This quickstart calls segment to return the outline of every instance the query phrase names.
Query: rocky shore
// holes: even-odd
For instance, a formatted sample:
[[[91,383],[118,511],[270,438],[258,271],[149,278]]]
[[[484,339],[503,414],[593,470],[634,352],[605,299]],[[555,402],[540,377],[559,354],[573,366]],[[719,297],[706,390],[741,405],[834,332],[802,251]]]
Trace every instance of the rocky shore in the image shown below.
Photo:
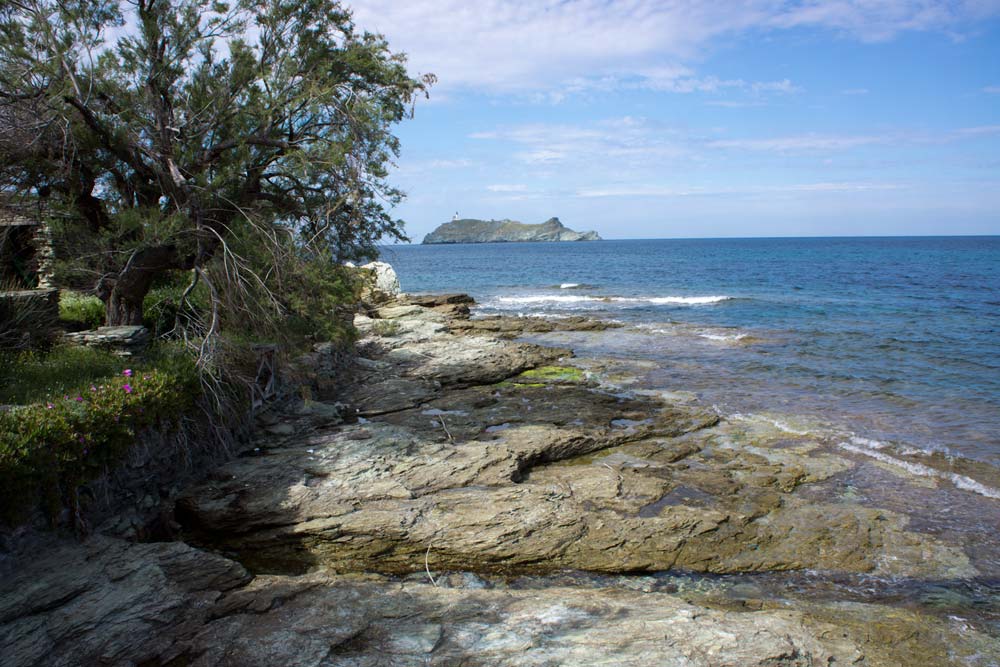
[[[857,463],[801,436],[769,441],[689,400],[651,392],[621,391],[629,364],[614,360],[575,361],[572,351],[517,341],[526,332],[598,330],[611,325],[582,318],[551,320],[500,317],[469,319],[469,298],[447,295],[401,299],[357,317],[360,356],[347,377],[328,378],[323,393],[272,419],[250,450],[178,496],[169,509],[181,531],[176,541],[136,543],[111,535],[94,535],[82,544],[39,537],[12,558],[0,589],[0,639],[4,665],[702,665],[992,665],[1000,662],[1000,641],[960,618],[885,603],[765,596],[751,584],[733,588],[715,574],[807,572],[817,577],[881,577],[897,580],[966,580],[978,574],[964,550],[909,527],[906,515],[833,493],[830,484]],[[664,571],[689,573],[686,586],[659,576]]]

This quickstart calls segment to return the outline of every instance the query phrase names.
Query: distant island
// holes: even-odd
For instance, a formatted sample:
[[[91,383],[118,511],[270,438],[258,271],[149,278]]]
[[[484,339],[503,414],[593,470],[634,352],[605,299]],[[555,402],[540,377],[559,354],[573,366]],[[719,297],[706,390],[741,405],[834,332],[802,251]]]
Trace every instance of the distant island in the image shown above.
[[[551,241],[585,241],[602,240],[595,231],[577,232],[564,226],[556,216],[540,224],[527,224],[506,219],[499,220],[457,219],[441,225],[423,239],[423,244],[481,243]]]

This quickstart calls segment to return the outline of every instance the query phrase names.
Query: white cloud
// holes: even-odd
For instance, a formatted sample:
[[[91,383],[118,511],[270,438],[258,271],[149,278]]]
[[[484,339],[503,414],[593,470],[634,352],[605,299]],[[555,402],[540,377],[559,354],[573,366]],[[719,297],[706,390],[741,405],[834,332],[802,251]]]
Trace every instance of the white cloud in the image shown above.
[[[486,189],[492,192],[503,193],[526,192],[528,189],[527,185],[523,184],[495,184],[486,186]]]
[[[709,148],[729,149],[783,153],[824,152],[846,150],[868,145],[889,143],[893,138],[886,136],[845,136],[808,134],[807,135],[767,138],[737,139],[729,139],[712,141],[707,144]]]
[[[727,108],[744,108],[764,106],[764,102],[757,100],[735,101],[737,100],[710,100],[704,103],[709,106],[713,106]]]
[[[1000,14],[1000,0],[761,0],[691,0],[672,2],[657,0],[630,0],[618,3],[601,0],[416,0],[352,0],[356,22],[365,29],[385,33],[394,49],[408,52],[413,72],[435,72],[440,78],[439,89],[468,88],[496,93],[545,91],[555,102],[563,95],[586,90],[607,90],[623,84],[637,84],[675,92],[712,92],[733,87],[735,82],[696,74],[686,65],[699,59],[719,39],[744,34],[803,27],[828,29],[862,41],[884,41],[906,31],[937,31],[955,35],[980,20]],[[788,92],[792,82],[777,81],[758,84],[739,82],[738,86],[758,87],[758,92]]]
[[[954,131],[954,135],[958,138],[979,137],[1000,134],[1000,125],[989,125],[987,126],[981,126],[962,128]]]
[[[981,91],[988,94],[1000,94],[1000,86],[985,86]]]
[[[595,166],[631,170],[689,156],[687,135],[672,128],[650,123],[642,118],[626,116],[597,122],[587,126],[537,123],[471,134],[470,138],[496,141],[513,146],[512,156],[515,160],[533,167],[572,164],[580,166]]]
[[[432,169],[453,169],[466,168],[476,165],[473,161],[468,159],[460,158],[458,159],[437,159],[431,160],[425,163],[425,167]]]
[[[908,186],[895,183],[861,182],[818,182],[810,183],[768,186],[768,185],[720,188],[663,186],[655,185],[614,186],[579,189],[575,195],[582,198],[635,197],[662,197],[666,198],[677,197],[702,196],[774,194],[803,193],[833,193],[896,190],[903,189]]]

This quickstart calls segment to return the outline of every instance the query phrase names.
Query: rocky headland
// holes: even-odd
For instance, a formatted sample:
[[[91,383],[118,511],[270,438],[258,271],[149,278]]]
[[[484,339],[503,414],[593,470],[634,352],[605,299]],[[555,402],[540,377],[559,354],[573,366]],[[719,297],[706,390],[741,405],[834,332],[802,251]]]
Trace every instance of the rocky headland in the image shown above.
[[[535,665],[813,666],[818,665],[992,665],[1000,661],[1000,641],[966,618],[886,601],[769,593],[753,577],[732,582],[716,575],[796,576],[833,581],[967,581],[979,574],[964,550],[910,526],[908,516],[836,490],[857,461],[803,436],[763,437],[752,424],[725,420],[712,410],[664,393],[627,390],[635,366],[625,359],[575,360],[571,350],[512,340],[528,332],[589,331],[609,325],[582,318],[556,320],[504,317],[470,319],[468,296],[401,297],[356,317],[359,356],[348,373],[322,382],[319,394],[269,417],[250,449],[170,501],[170,520],[179,532],[173,541],[135,543],[108,532],[79,543],[44,536],[25,541],[8,561],[0,590],[0,640],[6,665]],[[302,372],[319,373],[320,364],[305,358]]]
[[[522,242],[590,241],[601,240],[595,231],[577,232],[565,227],[556,216],[540,224],[527,224],[506,219],[498,220],[460,219],[445,223],[424,237],[423,244],[480,243]]]

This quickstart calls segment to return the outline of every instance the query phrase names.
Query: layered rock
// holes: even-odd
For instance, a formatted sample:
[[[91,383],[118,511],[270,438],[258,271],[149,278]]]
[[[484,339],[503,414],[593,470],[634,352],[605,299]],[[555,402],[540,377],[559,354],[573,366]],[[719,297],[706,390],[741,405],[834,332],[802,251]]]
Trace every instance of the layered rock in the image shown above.
[[[384,305],[358,317],[361,356],[340,382],[339,406],[309,400],[256,440],[254,454],[235,460],[180,496],[175,512],[188,542],[136,544],[98,536],[84,543],[28,545],[0,570],[0,642],[5,666],[35,665],[346,666],[611,664],[640,666],[989,665],[1000,662],[1000,642],[959,616],[783,592],[777,599],[749,583],[724,583],[732,578],[637,576],[669,570],[734,573],[798,570],[817,580],[854,577],[866,587],[873,582],[959,581],[977,574],[962,550],[910,529],[906,518],[834,491],[857,463],[801,435],[764,438],[751,423],[725,420],[676,394],[624,393],[607,385],[607,378],[626,373],[613,360],[577,363],[569,351],[501,340],[485,329],[470,330],[460,309],[469,300],[457,295]],[[513,319],[498,332],[518,330]]]
[[[542,224],[527,224],[507,219],[499,220],[458,219],[441,225],[423,239],[423,244],[478,243],[552,241],[589,241],[600,240],[600,236],[595,231],[577,232],[567,228],[554,216]]]
[[[455,322],[432,310],[406,304],[380,309],[377,318],[358,317],[362,348],[368,355],[344,399],[367,421],[281,443],[264,458],[240,460],[222,468],[215,480],[190,490],[179,501],[177,514],[195,540],[222,547],[263,571],[304,571],[316,565],[342,572],[365,570],[396,574],[414,572],[426,567],[482,572],[547,572],[564,568],[609,572],[683,569],[718,573],[810,569],[906,576],[969,576],[976,573],[962,551],[908,530],[906,517],[870,507],[803,498],[798,489],[842,473],[854,464],[804,441],[798,447],[736,446],[725,436],[740,425],[720,424],[716,413],[651,396],[631,398],[595,390],[586,373],[567,365],[530,369],[566,358],[570,351],[452,333]],[[618,448],[595,465],[594,453]]]
[[[678,665],[686,667],[805,667],[809,665],[902,665],[987,664],[999,655],[989,636],[910,612],[887,613],[879,605],[814,603],[796,611],[747,599],[735,610],[703,595],[677,595],[659,589],[656,580],[641,579],[514,584],[467,575],[425,576],[398,581],[371,575],[337,575],[321,572],[300,576],[249,575],[234,561],[180,544],[133,544],[97,537],[86,544],[48,545],[42,557],[25,556],[17,573],[0,583],[0,639],[5,665],[12,667],[100,665],[188,665],[192,667],[269,667],[277,664],[310,667],[408,667],[412,665]]]

